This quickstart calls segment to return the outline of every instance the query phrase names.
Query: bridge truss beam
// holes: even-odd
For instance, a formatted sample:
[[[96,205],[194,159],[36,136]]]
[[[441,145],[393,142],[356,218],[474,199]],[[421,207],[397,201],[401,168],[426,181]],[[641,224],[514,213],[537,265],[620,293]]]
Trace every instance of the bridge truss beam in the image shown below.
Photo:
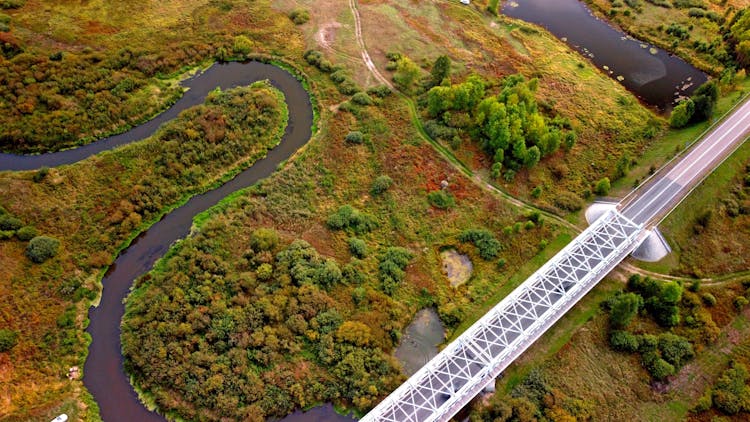
[[[600,218],[460,336],[364,417],[363,422],[427,422],[448,420],[464,406],[482,389],[495,378],[591,289],[641,242],[644,231],[642,226],[634,223],[616,210],[612,210]]]

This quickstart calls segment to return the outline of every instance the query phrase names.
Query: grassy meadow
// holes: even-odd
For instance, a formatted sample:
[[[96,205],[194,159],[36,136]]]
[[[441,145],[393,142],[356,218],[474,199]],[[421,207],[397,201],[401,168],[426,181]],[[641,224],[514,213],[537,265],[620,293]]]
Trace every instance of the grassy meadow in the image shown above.
[[[227,282],[223,295],[240,285],[244,299],[261,299],[280,286],[289,299],[265,310],[267,320],[253,329],[274,329],[287,344],[237,368],[264,374],[277,389],[240,405],[236,398],[177,403],[195,397],[187,388],[172,393],[164,380],[135,377],[144,396],[175,416],[204,419],[277,415],[324,400],[364,412],[397,383],[395,378],[357,387],[360,394],[349,396],[329,389],[322,393],[299,381],[300,373],[328,387],[352,374],[338,371],[320,344],[341,355],[368,353],[378,362],[356,374],[391,376],[399,367],[388,355],[417,308],[436,305],[451,337],[457,335],[575,235],[569,224],[520,208],[517,201],[488,190],[490,157],[468,139],[455,149],[427,142],[417,124],[420,98],[370,95],[370,103],[343,92],[341,84],[303,58],[306,49],[317,49],[358,91],[376,86],[355,46],[353,18],[345,1],[235,1],[176,0],[140,4],[131,11],[103,1],[78,4],[30,0],[22,7],[3,11],[11,17],[10,32],[0,33],[6,46],[0,59],[0,80],[10,86],[0,103],[0,126],[11,129],[0,141],[2,149],[25,152],[62,149],[125,129],[165,108],[179,93],[175,83],[184,72],[213,60],[255,54],[269,55],[303,70],[319,111],[318,131],[307,146],[272,176],[196,219],[195,236],[176,247],[139,285],[139,297],[145,301],[179,280],[164,276],[174,263],[199,261],[199,248],[208,245],[219,250],[213,256],[228,273],[205,271]],[[71,165],[40,172],[0,173],[0,206],[27,225],[62,241],[58,255],[42,264],[32,264],[25,256],[26,243],[13,234],[0,241],[0,327],[18,331],[18,345],[0,355],[0,419],[49,419],[64,411],[74,420],[97,420],[96,408],[79,380],[67,380],[67,367],[84,364],[86,311],[99,294],[101,274],[124,244],[190,195],[204,191],[250,163],[276,142],[287,117],[278,92],[262,84],[242,90],[243,102],[259,106],[249,110],[257,117],[250,145],[240,148],[236,142],[210,142],[213,127],[206,113],[221,112],[229,118],[239,111],[216,98],[167,125],[185,136],[176,141],[155,137]],[[620,86],[553,37],[531,25],[501,17],[492,17],[451,2],[398,2],[382,0],[360,1],[364,40],[378,68],[386,69],[389,52],[399,52],[415,62],[424,76],[440,54],[452,57],[452,81],[458,84],[474,73],[495,82],[515,73],[540,80],[536,99],[546,116],[568,118],[579,139],[570,152],[553,154],[509,181],[492,181],[507,193],[579,222],[573,208],[584,206],[594,182],[613,173],[618,159],[654,151],[632,170],[638,175],[673,152],[674,136],[663,121]],[[289,273],[276,257],[297,240],[305,240],[327,266],[341,269],[337,282],[317,287],[326,294],[316,295],[341,317],[322,337],[300,329],[290,307],[300,286],[287,285]],[[580,345],[573,330],[597,313],[599,298],[618,288],[611,282],[590,294],[586,305],[569,316],[562,334],[550,332],[547,357]],[[471,257],[475,271],[469,282],[454,290],[441,271],[440,250],[452,246]],[[247,255],[252,232],[271,227],[280,239],[273,247]],[[495,239],[495,255],[486,260],[481,249],[460,240],[468,228]],[[368,230],[329,222],[347,205],[353,207]],[[386,264],[389,248],[403,248],[410,257],[406,266]],[[311,20],[296,26],[287,15],[296,8],[308,9]],[[203,147],[224,161],[190,160]],[[131,322],[134,327],[147,326],[165,315],[157,313]],[[351,238],[361,239],[367,252],[354,260]],[[268,406],[275,393],[285,397],[283,409]],[[224,132],[242,140],[247,128],[240,126]],[[139,362],[136,370],[153,375],[157,367]],[[130,336],[131,359],[141,340]],[[370,326],[368,341],[362,339],[361,323]],[[451,198],[446,203],[434,202],[437,194]],[[304,366],[304,372],[288,374],[295,365]],[[474,172],[469,178],[456,160]],[[284,376],[271,377],[277,364]],[[227,346],[211,341],[217,352]],[[151,345],[168,340],[154,336]],[[231,307],[246,306],[239,298]]]

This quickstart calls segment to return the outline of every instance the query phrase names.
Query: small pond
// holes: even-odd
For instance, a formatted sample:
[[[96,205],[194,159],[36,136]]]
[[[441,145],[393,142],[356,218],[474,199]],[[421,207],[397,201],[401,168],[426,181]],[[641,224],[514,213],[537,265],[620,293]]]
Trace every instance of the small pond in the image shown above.
[[[395,352],[395,356],[401,363],[406,374],[410,376],[415,373],[431,359],[438,354],[438,350],[437,346],[445,340],[445,329],[435,309],[431,308],[427,308],[419,311],[405,331],[402,337],[399,345]]]

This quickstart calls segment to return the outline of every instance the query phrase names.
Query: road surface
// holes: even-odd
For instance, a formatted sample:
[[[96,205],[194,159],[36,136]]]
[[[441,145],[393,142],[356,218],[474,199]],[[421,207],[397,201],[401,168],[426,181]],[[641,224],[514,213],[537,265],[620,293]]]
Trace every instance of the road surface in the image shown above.
[[[635,223],[644,225],[657,224],[686,197],[689,192],[735,150],[745,141],[750,128],[750,101],[746,101],[725,120],[707,135],[685,155],[658,173],[651,181],[628,196],[618,207],[624,215]]]

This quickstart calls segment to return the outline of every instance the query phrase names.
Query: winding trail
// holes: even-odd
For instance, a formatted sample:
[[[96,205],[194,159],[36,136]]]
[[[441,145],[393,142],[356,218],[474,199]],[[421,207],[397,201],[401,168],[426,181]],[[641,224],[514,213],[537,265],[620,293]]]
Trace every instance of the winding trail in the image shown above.
[[[364,63],[376,79],[383,84],[387,86],[394,91],[394,87],[387,78],[383,76],[374,64],[367,50],[362,34],[362,29],[360,15],[357,7],[356,0],[349,0],[349,6],[353,15],[355,23],[355,37],[361,53]]]

